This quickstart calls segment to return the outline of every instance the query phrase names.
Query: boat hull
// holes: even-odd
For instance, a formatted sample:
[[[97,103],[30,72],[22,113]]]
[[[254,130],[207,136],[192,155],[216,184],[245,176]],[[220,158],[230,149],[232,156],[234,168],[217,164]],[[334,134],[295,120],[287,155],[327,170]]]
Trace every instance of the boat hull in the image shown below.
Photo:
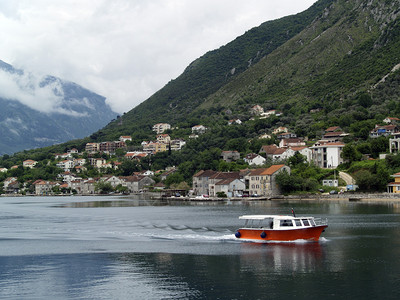
[[[326,225],[320,225],[316,226],[304,228],[290,229],[279,229],[281,230],[266,229],[258,228],[260,229],[250,228],[242,228],[237,231],[236,236],[241,239],[257,240],[272,241],[286,241],[303,240],[318,241],[322,232],[329,226]]]

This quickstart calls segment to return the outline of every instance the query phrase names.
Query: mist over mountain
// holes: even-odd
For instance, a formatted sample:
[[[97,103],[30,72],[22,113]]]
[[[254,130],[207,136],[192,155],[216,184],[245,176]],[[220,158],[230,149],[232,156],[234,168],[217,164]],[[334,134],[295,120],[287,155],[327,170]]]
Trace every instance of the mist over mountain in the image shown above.
[[[101,128],[111,121],[116,115],[105,102],[105,98],[90,91],[74,83],[51,76],[40,76],[18,69],[0,60],[0,155],[8,154],[27,149],[38,148],[65,142],[74,139],[82,138]]]

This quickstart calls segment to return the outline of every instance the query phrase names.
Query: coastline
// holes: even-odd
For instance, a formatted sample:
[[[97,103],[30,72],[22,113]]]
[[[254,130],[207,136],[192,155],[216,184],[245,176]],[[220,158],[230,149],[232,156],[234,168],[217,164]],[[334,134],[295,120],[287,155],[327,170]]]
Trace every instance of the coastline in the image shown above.
[[[126,198],[133,198],[141,200],[149,199],[154,200],[167,200],[171,201],[194,202],[249,202],[272,201],[303,202],[346,202],[369,203],[393,203],[400,204],[400,194],[384,193],[349,193],[329,195],[325,194],[314,195],[316,194],[291,195],[286,196],[284,195],[277,195],[266,197],[241,197],[221,198],[217,197],[201,198],[190,197],[186,196],[176,197],[172,196],[166,197],[157,192],[146,192],[148,193],[132,194],[95,194],[63,195],[33,195],[11,194],[1,194],[0,198],[11,197],[53,197],[100,196],[106,197],[107,196],[118,196]]]

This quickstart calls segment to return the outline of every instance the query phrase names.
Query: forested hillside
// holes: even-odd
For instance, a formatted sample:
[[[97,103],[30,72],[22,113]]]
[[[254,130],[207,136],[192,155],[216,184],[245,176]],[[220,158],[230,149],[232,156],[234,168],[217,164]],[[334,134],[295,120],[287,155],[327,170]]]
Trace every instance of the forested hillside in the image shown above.
[[[132,137],[125,151],[141,150],[143,141],[155,140],[156,135],[152,130],[153,125],[160,122],[169,123],[172,128],[166,132],[173,139],[185,139],[186,145],[179,151],[167,151],[159,152],[136,163],[125,161],[116,173],[125,175],[145,169],[160,170],[175,166],[177,171],[169,182],[179,183],[185,181],[190,184],[192,175],[202,169],[229,171],[250,167],[241,159],[231,164],[221,160],[221,150],[237,150],[242,158],[247,154],[259,151],[263,144],[279,144],[278,136],[271,131],[282,125],[302,139],[310,146],[320,139],[328,127],[339,126],[346,134],[342,142],[346,144],[344,157],[346,162],[341,167],[356,175],[359,170],[366,171],[358,177],[360,182],[368,177],[365,189],[384,190],[391,174],[400,171],[400,159],[391,155],[385,160],[370,161],[365,158],[377,159],[380,154],[388,153],[389,145],[388,137],[371,138],[369,133],[387,117],[400,118],[400,1],[359,0],[320,0],[304,12],[266,23],[250,30],[230,43],[218,49],[207,53],[189,65],[181,76],[171,81],[151,97],[101,130],[84,139],[3,158],[0,164],[10,166],[27,158],[36,159],[50,159],[52,153],[65,151],[73,146],[83,152],[86,143],[117,140],[121,136],[128,135]],[[306,165],[301,157],[297,157],[283,162],[292,165],[294,177],[289,182],[298,184],[294,190],[315,190],[322,178],[333,175],[329,171]],[[262,118],[252,113],[251,108],[258,104],[265,112],[272,110],[278,113]],[[206,125],[207,131],[196,138],[188,138],[192,133],[192,125]],[[108,158],[114,161],[124,160],[122,152]],[[228,120],[240,119],[241,124],[228,125]],[[271,135],[268,139],[259,138],[266,135]],[[94,172],[86,175],[100,175]]]

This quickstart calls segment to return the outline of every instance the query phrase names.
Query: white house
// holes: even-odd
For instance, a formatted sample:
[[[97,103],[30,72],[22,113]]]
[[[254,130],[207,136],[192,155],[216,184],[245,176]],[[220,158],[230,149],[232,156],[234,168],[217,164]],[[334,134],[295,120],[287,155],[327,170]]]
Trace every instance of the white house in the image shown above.
[[[259,166],[264,164],[266,161],[266,159],[260,155],[254,153],[250,153],[245,156],[244,161],[250,165],[255,165]]]
[[[192,133],[201,134],[205,133],[207,129],[208,128],[202,125],[196,125],[192,127]]]
[[[345,144],[340,142],[329,142],[319,141],[309,148],[312,150],[312,159],[316,165],[322,168],[335,168],[344,162],[341,157],[341,153]]]

